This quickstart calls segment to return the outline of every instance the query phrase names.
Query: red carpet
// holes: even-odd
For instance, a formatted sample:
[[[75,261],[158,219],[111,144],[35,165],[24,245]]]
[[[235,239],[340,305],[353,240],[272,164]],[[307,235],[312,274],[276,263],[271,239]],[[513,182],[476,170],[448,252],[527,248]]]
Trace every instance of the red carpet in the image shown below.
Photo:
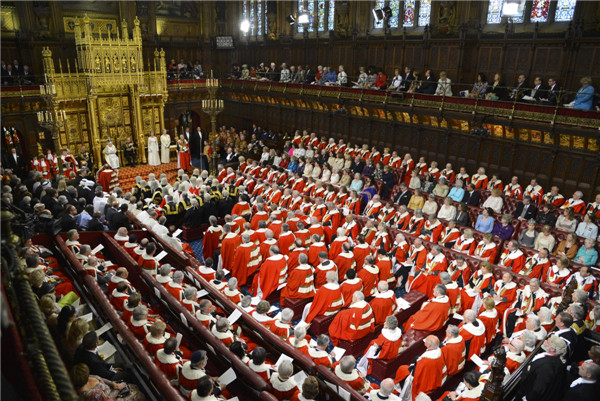
[[[145,180],[147,180],[150,173],[154,173],[157,179],[159,179],[161,173],[165,173],[168,181],[172,184],[177,175],[177,162],[170,162],[170,163],[157,166],[143,165],[139,165],[135,167],[123,167],[119,169],[118,180],[119,187],[125,192],[123,193],[130,191],[135,185],[135,177],[140,176]]]

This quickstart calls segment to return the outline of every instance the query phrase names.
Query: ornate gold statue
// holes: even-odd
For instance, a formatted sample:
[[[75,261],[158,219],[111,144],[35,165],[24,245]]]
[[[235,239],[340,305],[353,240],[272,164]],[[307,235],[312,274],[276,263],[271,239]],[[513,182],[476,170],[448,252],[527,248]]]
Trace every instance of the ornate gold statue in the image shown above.
[[[111,63],[110,58],[106,56],[104,59],[105,66],[104,71],[104,72],[109,73],[111,72]]]
[[[96,56],[95,61],[95,69],[97,73],[101,73],[102,68],[101,67],[101,60],[99,56]]]

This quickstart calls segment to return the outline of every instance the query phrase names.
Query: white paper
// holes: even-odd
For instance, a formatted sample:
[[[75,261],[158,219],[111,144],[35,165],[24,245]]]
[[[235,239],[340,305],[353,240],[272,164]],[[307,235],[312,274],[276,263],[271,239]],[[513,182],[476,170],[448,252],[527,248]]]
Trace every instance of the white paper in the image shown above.
[[[89,313],[80,317],[86,320],[86,322],[90,322],[93,318],[93,313]]]
[[[337,392],[337,385],[334,384],[327,381],[325,381],[326,385],[330,387],[332,389]]]
[[[227,386],[228,385],[233,382],[236,378],[237,377],[233,368],[230,368],[224,373],[219,377],[219,383]]]
[[[197,292],[198,299],[199,298],[201,298],[209,294],[207,290],[202,289]],[[196,283],[199,287],[200,286],[198,282]]]
[[[174,237],[178,237],[182,232],[182,229],[178,229],[174,232],[173,232],[172,236]]]
[[[73,306],[74,308],[78,308],[80,304],[80,298],[78,298],[70,305]]]
[[[261,298],[259,297],[252,297],[251,300],[251,305],[255,306],[258,305],[258,304],[261,300]]]
[[[307,377],[306,373],[303,371],[301,370],[293,376],[292,377],[295,381],[297,383],[297,387],[301,390],[302,389],[302,385],[306,379]]]
[[[114,263],[110,261],[104,261],[102,264],[106,267],[110,267],[114,265]]]
[[[227,399],[227,401],[239,401],[239,399],[237,396],[232,398]]]
[[[118,332],[116,336],[117,338],[117,339],[121,344],[125,344],[125,341],[122,336],[121,336]]]
[[[473,354],[470,359],[479,367],[483,366],[484,364],[483,360],[477,355],[475,354]]]
[[[116,353],[116,349],[109,341],[105,341],[103,344],[98,347],[97,352],[99,356],[100,354],[104,360],[105,358],[105,360],[110,357]]]
[[[291,362],[294,360],[292,357],[287,356],[287,355],[282,353],[277,361],[275,365],[275,366],[277,369],[282,362],[287,360]]]
[[[275,321],[276,320],[280,320],[281,318],[281,316],[282,312],[278,312],[277,315],[274,316]]]
[[[163,250],[163,251],[156,256],[153,258],[158,262],[162,259],[167,255],[167,252]]]
[[[242,312],[238,309],[236,308],[230,315],[227,319],[228,319],[230,325],[232,325],[242,316]]]
[[[404,310],[409,309],[411,306],[411,304],[407,301],[402,298],[397,298],[396,301],[398,308]]]
[[[185,317],[186,316],[182,313],[180,313],[180,317],[182,322],[184,323],[186,327],[189,327],[187,320]]]
[[[279,308],[275,306],[271,306],[268,312],[269,313],[271,313],[275,311],[279,310]]]
[[[111,323],[109,322],[108,322],[100,328],[96,330],[96,333],[98,337],[100,336],[109,330],[113,327]]]
[[[454,313],[452,317],[459,320],[463,320],[463,316],[457,313]]]
[[[229,275],[230,273],[230,271],[226,269],[222,269],[223,272],[225,276]]]
[[[308,327],[309,324],[304,321],[300,321],[295,327],[295,329],[299,329],[303,327]]]
[[[92,255],[94,255],[98,252],[104,248],[105,247],[101,244],[100,244],[94,248],[91,252]]]
[[[350,401],[351,397],[351,394],[341,386],[339,386],[338,389],[338,393],[344,400],[349,401]]]
[[[317,347],[317,343],[312,337],[309,342],[309,345],[316,348]]]
[[[176,337],[177,343],[178,348],[181,343],[182,338],[182,334],[181,333],[177,333]]]
[[[161,294],[159,289],[158,288],[154,288],[155,295],[160,299],[161,299]]]
[[[337,347],[334,347],[332,351],[334,353],[335,357],[336,360],[339,361],[345,353],[346,351],[345,349]]]

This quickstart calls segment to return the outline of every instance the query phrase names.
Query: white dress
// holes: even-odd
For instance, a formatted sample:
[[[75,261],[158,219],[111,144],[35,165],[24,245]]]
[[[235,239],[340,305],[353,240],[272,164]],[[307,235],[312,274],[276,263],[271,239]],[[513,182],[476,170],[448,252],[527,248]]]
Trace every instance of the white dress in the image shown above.
[[[120,165],[119,159],[117,155],[117,149],[115,145],[114,144],[110,144],[105,147],[103,152],[105,155],[105,159],[112,169],[117,169],[121,166]]]
[[[155,137],[149,136],[148,139],[148,161],[149,165],[154,166],[160,165],[161,164],[161,160],[159,150],[158,139]]]
[[[165,164],[170,162],[170,147],[171,139],[170,135],[166,134],[162,134],[160,138],[161,138],[161,161],[164,165]]]

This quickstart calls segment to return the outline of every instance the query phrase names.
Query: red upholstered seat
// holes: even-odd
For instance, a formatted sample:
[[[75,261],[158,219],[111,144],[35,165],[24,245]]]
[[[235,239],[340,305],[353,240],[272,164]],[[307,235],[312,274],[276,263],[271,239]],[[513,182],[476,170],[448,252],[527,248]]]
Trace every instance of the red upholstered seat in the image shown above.
[[[426,350],[423,341],[430,333],[428,331],[418,330],[410,330],[403,334],[403,342],[405,349],[399,354],[397,358],[389,360],[372,360],[372,369],[371,376],[380,381],[389,377],[394,377],[399,366],[409,364],[413,361],[412,360],[422,354]]]
[[[329,316],[318,316],[313,319],[309,328],[308,331],[310,335],[316,337],[323,333],[328,335],[329,331],[328,330],[330,325],[334,319],[335,315]]]
[[[294,313],[293,321],[300,318],[305,307],[308,303],[312,302],[313,298],[284,298],[284,303],[286,308],[290,308]]]

